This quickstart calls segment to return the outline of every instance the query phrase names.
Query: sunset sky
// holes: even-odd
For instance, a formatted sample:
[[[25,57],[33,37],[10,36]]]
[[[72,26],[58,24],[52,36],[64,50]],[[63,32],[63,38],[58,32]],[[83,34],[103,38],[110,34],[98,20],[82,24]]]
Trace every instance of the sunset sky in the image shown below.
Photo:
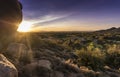
[[[95,30],[106,29],[112,27],[120,27],[120,0],[20,0],[20,1],[23,5],[23,9],[24,21],[33,22],[33,24],[32,28],[36,31],[91,31]]]

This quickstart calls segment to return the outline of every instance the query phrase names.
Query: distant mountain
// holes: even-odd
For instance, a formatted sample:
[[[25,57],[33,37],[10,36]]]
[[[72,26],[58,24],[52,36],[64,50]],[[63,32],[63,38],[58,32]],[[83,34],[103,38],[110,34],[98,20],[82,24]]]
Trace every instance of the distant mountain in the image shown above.
[[[120,32],[120,26],[119,28],[114,27],[104,30],[100,30],[96,32]]]

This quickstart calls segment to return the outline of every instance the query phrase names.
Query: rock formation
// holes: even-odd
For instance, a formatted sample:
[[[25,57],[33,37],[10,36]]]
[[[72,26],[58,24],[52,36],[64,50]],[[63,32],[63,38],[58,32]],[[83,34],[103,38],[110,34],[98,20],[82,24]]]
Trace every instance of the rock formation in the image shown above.
[[[18,77],[18,72],[14,65],[12,63],[8,61],[6,57],[1,54],[0,55],[0,77]]]

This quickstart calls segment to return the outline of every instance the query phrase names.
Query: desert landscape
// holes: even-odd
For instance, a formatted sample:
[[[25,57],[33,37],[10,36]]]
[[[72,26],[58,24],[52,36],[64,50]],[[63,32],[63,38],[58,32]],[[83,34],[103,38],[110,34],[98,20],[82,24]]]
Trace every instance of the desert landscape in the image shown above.
[[[6,51],[1,54],[4,54],[8,59],[8,60],[14,64],[18,73],[18,77],[120,77],[120,28],[110,28],[110,29],[91,32],[51,32],[31,33],[32,32],[24,33],[17,33],[19,34],[14,42],[9,44]]]
[[[120,0],[0,0],[0,77],[120,77],[120,14]]]

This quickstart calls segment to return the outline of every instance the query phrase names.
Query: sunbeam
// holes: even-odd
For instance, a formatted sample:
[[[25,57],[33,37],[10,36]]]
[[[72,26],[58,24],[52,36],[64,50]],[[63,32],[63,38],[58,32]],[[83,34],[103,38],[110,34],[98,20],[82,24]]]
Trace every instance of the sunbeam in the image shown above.
[[[32,25],[33,23],[27,21],[23,21],[19,26],[17,30],[19,32],[30,32],[32,27]]]

